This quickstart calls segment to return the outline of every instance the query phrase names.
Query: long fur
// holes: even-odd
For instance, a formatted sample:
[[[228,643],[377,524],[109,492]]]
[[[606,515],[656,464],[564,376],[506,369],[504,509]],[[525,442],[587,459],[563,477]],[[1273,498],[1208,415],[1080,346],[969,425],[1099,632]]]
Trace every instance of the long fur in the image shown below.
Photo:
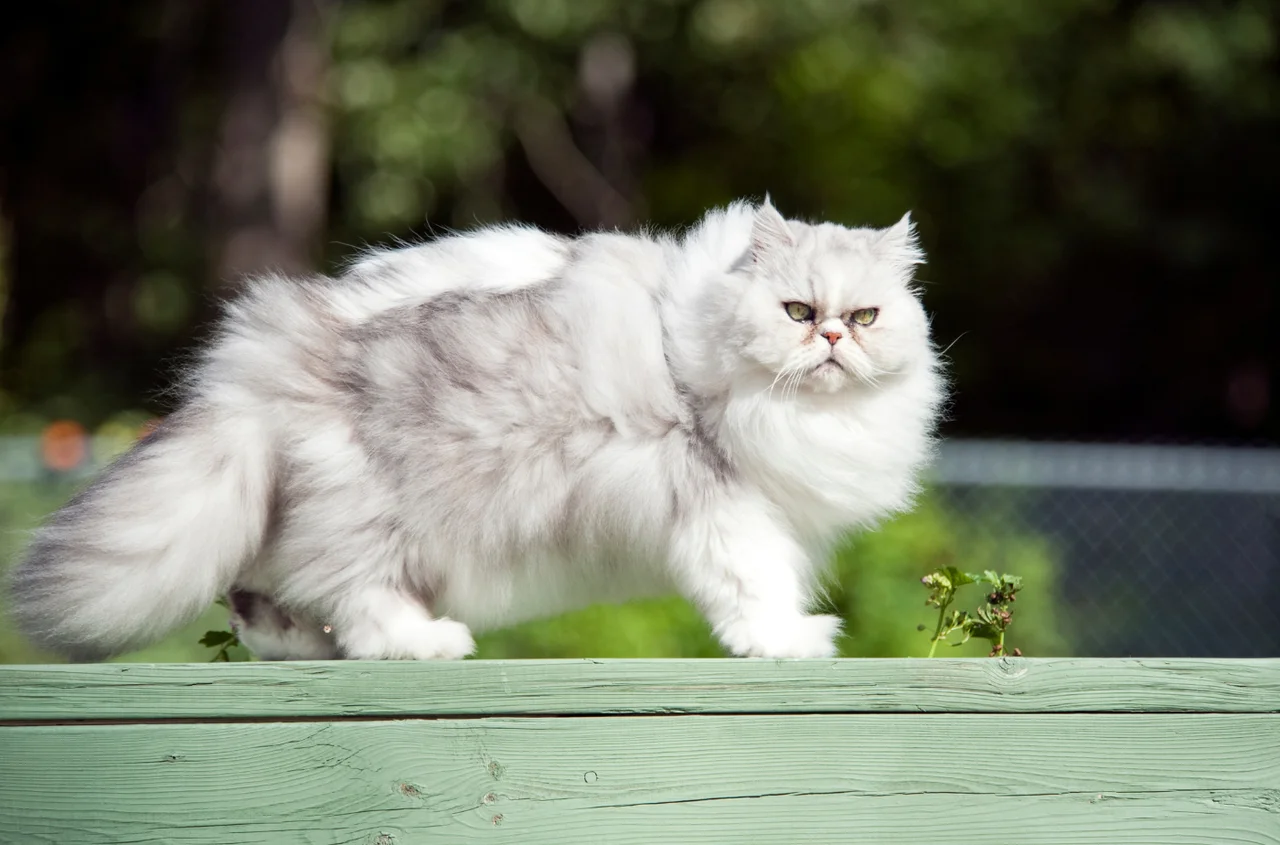
[[[12,608],[24,632],[40,645],[88,660],[150,643],[230,591],[241,636],[264,657],[459,658],[473,651],[472,632],[583,605],[678,590],[699,606],[728,650],[739,655],[778,657],[832,655],[838,620],[807,613],[833,541],[910,505],[920,468],[930,459],[943,385],[926,318],[910,280],[921,256],[908,218],[887,231],[785,221],[767,201],[717,210],[680,237],[599,233],[568,240],[523,227],[496,227],[367,256],[336,278],[260,278],[229,306],[216,337],[187,381],[186,401],[160,427],[49,520],[12,576]],[[813,320],[796,321],[783,305],[792,300],[812,307]],[[858,326],[849,314],[878,308],[873,324]]]

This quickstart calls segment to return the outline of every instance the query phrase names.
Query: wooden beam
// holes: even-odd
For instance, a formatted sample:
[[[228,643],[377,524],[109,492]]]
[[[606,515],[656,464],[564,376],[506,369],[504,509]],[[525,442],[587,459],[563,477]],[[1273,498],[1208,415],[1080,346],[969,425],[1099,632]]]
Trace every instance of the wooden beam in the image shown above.
[[[509,715],[538,716],[687,713],[707,714],[826,713],[973,713],[1280,712],[1280,660],[1142,659],[1009,659],[861,659],[789,661],[717,659],[677,660],[247,663],[219,664],[119,664],[0,667],[0,722],[63,722],[83,720],[362,718]]]

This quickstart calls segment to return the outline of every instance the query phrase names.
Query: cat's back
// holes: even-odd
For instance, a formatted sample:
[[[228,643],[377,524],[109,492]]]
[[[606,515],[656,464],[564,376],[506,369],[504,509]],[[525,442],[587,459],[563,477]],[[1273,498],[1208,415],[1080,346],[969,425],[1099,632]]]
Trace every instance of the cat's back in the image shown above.
[[[560,274],[572,257],[573,240],[526,226],[509,225],[483,228],[469,233],[451,235],[418,245],[370,251],[351,264],[329,292],[334,313],[356,325],[397,310],[425,305],[443,294],[493,294],[512,293],[542,284]]]
[[[324,291],[330,312],[355,330],[375,324],[404,325],[432,312],[456,312],[460,303],[501,306],[522,300],[544,302],[547,310],[560,310],[568,317],[583,314],[597,326],[626,334],[626,318],[645,316],[635,306],[645,304],[641,311],[657,313],[651,306],[663,293],[669,274],[670,243],[644,234],[590,233],[571,238],[526,226],[506,225],[446,237],[419,245],[371,251],[356,261]]]
[[[247,281],[241,294],[227,302],[218,341],[206,348],[198,380],[207,385],[246,388],[264,402],[282,398],[310,405],[351,398],[343,379],[364,355],[363,344],[373,337],[412,334],[414,318],[438,307],[446,312],[463,301],[515,297],[533,290],[562,273],[571,256],[571,240],[525,226],[506,225],[443,237],[420,245],[368,251],[336,276],[292,277],[269,273]]]
[[[527,229],[500,229],[377,255],[351,268],[349,289],[339,301],[346,315],[342,381],[358,387],[358,397],[400,417],[415,413],[421,422],[472,435],[491,428],[508,432],[516,423],[563,428],[604,419],[622,430],[667,430],[674,415],[674,389],[666,363],[658,303],[667,274],[665,244],[644,236],[598,233],[571,239]]]

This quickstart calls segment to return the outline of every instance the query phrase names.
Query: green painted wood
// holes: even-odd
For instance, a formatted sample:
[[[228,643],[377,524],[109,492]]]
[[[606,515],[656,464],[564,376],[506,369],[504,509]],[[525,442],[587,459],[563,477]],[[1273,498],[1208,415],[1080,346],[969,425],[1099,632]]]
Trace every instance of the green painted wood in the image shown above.
[[[499,715],[597,715],[639,713],[855,713],[1280,712],[1280,660],[915,659],[790,661],[742,660],[481,661],[352,663],[132,664],[33,666],[0,666],[0,721],[45,721],[204,718],[456,716]]]
[[[762,845],[877,843],[1041,843],[1057,845],[1280,843],[1280,714],[848,714],[822,715],[519,718],[0,727],[0,842],[45,845],[154,842],[186,845],[503,843],[540,845],[724,843]]]

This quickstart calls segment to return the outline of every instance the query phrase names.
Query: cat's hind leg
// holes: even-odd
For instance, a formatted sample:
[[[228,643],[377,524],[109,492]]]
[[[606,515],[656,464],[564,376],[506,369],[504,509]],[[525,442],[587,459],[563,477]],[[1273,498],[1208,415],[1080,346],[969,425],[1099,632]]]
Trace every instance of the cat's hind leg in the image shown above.
[[[343,655],[349,659],[381,660],[386,659],[460,659],[474,653],[475,644],[468,626],[455,620],[433,617],[418,598],[384,585],[365,585],[346,590],[334,603],[330,625]]]
[[[287,611],[266,595],[239,587],[234,587],[227,596],[230,615],[230,625],[241,643],[258,659],[267,661],[290,660],[329,660],[341,657],[335,641],[323,624],[306,616]]]

